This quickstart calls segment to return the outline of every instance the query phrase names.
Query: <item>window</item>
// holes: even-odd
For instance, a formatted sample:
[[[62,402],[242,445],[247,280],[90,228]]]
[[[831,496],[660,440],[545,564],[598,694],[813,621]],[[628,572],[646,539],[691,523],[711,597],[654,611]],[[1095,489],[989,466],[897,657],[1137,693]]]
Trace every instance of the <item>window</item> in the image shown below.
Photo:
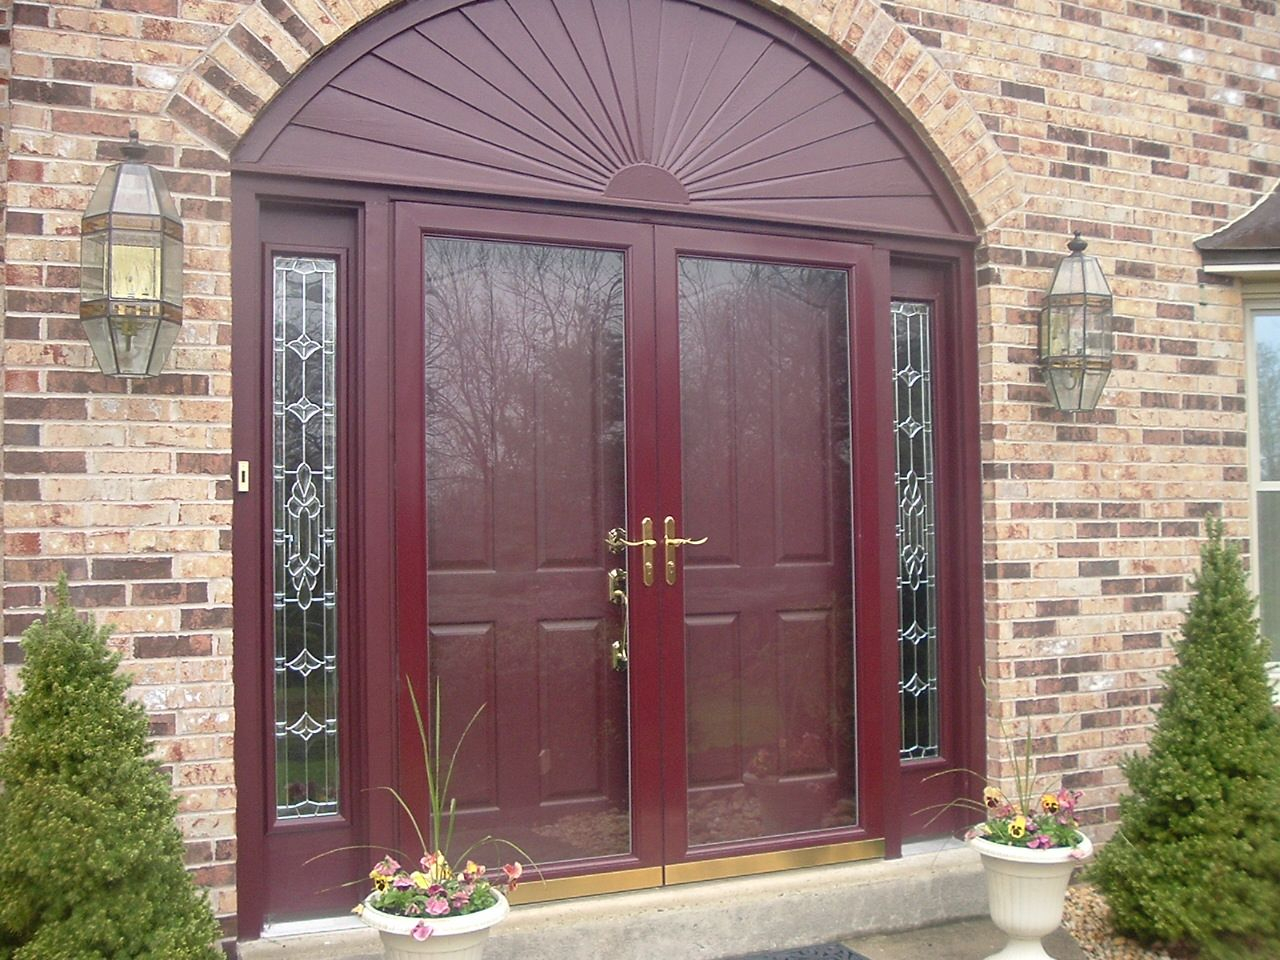
[[[1248,311],[1249,445],[1252,515],[1253,519],[1251,569],[1254,587],[1259,597],[1259,612],[1262,632],[1272,643],[1272,675],[1280,680],[1280,294],[1268,298],[1253,300]]]

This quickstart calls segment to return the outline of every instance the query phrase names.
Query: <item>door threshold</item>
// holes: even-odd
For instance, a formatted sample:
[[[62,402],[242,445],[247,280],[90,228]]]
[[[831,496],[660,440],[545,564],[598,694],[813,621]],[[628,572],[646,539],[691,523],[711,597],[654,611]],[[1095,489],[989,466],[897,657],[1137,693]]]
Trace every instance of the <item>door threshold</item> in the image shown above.
[[[265,939],[300,936],[314,934],[319,935],[363,928],[365,926],[355,914],[349,914],[295,921],[271,922],[264,923],[261,936]]]

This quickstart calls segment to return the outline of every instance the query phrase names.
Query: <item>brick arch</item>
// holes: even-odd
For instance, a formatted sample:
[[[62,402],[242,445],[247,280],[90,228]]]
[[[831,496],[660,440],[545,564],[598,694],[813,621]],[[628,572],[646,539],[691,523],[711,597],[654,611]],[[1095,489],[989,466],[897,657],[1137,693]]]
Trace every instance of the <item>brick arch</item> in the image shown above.
[[[1022,193],[1016,174],[967,99],[928,51],[873,0],[840,0],[833,10],[809,14],[810,5],[800,0],[784,0],[773,8],[837,50],[874,84],[916,130],[954,186],[979,232],[1021,205]],[[369,0],[328,8],[315,6],[301,13],[274,0],[257,0],[183,73],[164,108],[165,115],[191,136],[206,142],[228,157],[265,107],[307,64],[356,26],[383,11],[399,5],[400,0]]]

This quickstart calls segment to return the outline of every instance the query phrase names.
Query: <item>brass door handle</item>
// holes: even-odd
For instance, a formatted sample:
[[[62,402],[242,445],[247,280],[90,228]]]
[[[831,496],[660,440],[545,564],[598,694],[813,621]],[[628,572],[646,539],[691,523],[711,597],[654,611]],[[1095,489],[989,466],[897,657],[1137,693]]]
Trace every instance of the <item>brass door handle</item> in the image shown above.
[[[648,516],[641,520],[642,530],[641,539],[633,541],[626,539],[626,529],[619,527],[612,528],[605,537],[605,544],[612,553],[621,553],[628,547],[640,547],[642,552],[642,581],[645,586],[652,586],[654,577],[654,567],[653,552],[657,545],[654,535],[653,521]]]
[[[607,579],[608,602],[622,606],[622,633],[620,638],[613,640],[610,646],[610,666],[616,671],[626,671],[629,658],[629,609],[626,588],[626,570],[619,568],[608,570]]]
[[[671,516],[667,516],[664,520],[664,544],[665,578],[668,585],[675,585],[677,577],[676,551],[679,547],[687,545],[699,545],[707,543],[709,538],[705,536],[700,538],[684,538],[675,536],[675,519]]]
[[[612,568],[607,575],[607,597],[610,603],[623,605],[627,604],[626,581],[626,570],[619,568]]]

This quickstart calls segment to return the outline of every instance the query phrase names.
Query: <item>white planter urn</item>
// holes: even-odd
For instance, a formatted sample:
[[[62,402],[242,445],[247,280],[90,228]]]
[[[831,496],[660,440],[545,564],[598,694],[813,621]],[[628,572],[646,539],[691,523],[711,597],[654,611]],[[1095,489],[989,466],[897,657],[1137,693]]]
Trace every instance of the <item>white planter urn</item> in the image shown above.
[[[1035,849],[998,844],[979,837],[972,838],[966,842],[981,855],[987,886],[991,919],[1009,938],[1008,944],[986,960],[1053,960],[1041,945],[1041,939],[1056,930],[1062,920],[1066,892],[1073,869],[1092,854],[1093,846],[1083,834],[1077,848]]]
[[[449,960],[481,960],[491,928],[507,916],[510,908],[506,899],[500,892],[494,891],[498,902],[492,906],[472,914],[440,918],[403,917],[379,911],[365,902],[360,917],[363,922],[379,932],[385,957],[389,960],[414,960],[422,957],[445,958]],[[431,935],[421,940],[413,938],[412,932],[421,921],[431,928]]]

